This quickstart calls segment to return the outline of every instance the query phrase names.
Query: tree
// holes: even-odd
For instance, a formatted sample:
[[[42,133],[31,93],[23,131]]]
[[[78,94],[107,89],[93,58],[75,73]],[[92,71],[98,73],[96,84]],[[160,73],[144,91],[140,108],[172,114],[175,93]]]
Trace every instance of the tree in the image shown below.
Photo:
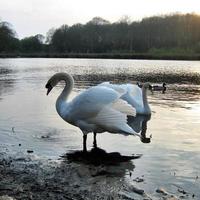
[[[46,34],[46,39],[45,43],[47,44],[51,44],[52,40],[52,38],[56,30],[54,29],[56,28],[53,28],[49,29],[49,30]]]
[[[43,44],[44,36],[40,35],[42,34],[36,34],[38,35],[27,37],[25,38],[20,41],[21,45],[21,51],[26,53],[26,52],[30,53],[41,52],[43,49]]]
[[[0,52],[13,52],[18,50],[19,42],[19,41],[15,36],[16,34],[14,30],[12,29],[10,24],[6,22],[0,22]]]

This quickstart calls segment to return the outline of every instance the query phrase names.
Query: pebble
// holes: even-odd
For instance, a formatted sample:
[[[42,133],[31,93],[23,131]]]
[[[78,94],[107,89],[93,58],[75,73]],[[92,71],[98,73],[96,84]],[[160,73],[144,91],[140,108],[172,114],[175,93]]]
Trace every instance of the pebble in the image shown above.
[[[130,189],[134,192],[138,194],[143,195],[144,194],[144,190],[139,188],[134,187],[136,186],[131,186],[131,188]]]
[[[5,196],[0,196],[0,200],[15,200],[15,199],[7,195],[3,195]]]
[[[144,182],[144,179],[139,177],[138,177],[135,179],[132,180],[139,183],[141,182]]]
[[[178,193],[179,192],[183,194],[187,194],[187,192],[186,191],[182,189],[178,189]]]
[[[27,153],[33,153],[35,151],[31,150],[27,150]]]
[[[157,191],[155,192],[163,194],[164,195],[168,195],[168,194],[163,188],[159,188],[155,190]]]

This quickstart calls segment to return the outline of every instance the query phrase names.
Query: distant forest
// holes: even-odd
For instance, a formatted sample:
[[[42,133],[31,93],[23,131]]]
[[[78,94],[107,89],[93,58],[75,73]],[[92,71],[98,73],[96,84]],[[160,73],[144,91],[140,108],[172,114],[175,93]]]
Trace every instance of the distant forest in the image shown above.
[[[75,24],[71,26],[65,25],[65,24],[58,28],[53,28],[48,31],[46,36],[39,34],[21,39],[21,40],[17,38],[15,30],[13,30],[11,25],[7,22],[0,21],[0,54],[13,53],[55,53],[59,54],[63,53],[70,54],[76,53],[79,54],[83,53],[86,54],[99,53],[118,54],[122,53],[135,54],[139,53],[158,54],[200,54],[200,15],[194,14],[171,14],[173,15],[156,16],[144,18],[140,21],[135,21],[131,22],[126,16],[117,22],[112,23],[100,17],[96,17],[87,23],[85,24]]]

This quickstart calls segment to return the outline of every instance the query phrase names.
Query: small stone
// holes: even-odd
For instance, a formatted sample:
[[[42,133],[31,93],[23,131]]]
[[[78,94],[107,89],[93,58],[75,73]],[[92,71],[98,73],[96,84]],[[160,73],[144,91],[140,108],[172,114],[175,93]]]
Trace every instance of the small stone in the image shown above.
[[[187,192],[186,191],[182,189],[178,189],[178,193],[179,192],[183,194],[187,194]]]
[[[47,139],[51,137],[48,135],[42,135],[41,138],[43,139]]]
[[[27,153],[33,153],[35,151],[31,150],[27,150]]]
[[[144,194],[144,190],[139,188],[134,187],[136,186],[131,186],[131,190],[136,193],[142,195]]]
[[[132,180],[139,183],[141,182],[144,182],[144,179],[139,177],[138,177],[135,179]]]
[[[0,200],[15,200],[15,199],[7,195],[3,195],[5,196],[0,196]]]
[[[12,132],[15,133],[14,127],[12,127]]]
[[[157,191],[156,192],[164,195],[168,195],[168,194],[163,188],[159,188],[155,190]]]

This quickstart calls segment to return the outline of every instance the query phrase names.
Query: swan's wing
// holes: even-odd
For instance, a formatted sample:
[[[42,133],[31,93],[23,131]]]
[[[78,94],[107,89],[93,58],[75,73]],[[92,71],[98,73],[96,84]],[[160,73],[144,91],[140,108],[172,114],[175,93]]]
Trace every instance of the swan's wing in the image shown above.
[[[119,99],[121,95],[113,89],[101,86],[96,86],[90,88],[86,90],[76,97],[75,97],[71,103],[70,107],[70,114],[71,118],[76,119],[85,119],[96,116],[104,107],[110,105],[114,103]],[[132,116],[135,111],[134,109],[129,107],[129,111],[126,110],[128,106],[125,106],[124,103],[122,107],[121,108],[121,112],[124,108],[124,112],[132,112]]]
[[[123,84],[119,85],[111,84],[108,82],[104,82],[99,85],[101,85],[106,87],[111,88],[113,89],[121,94],[121,98],[127,102],[135,108],[138,109],[144,108],[143,107],[142,91],[141,88],[136,85],[130,84]]]
[[[122,86],[124,85],[120,85],[112,84],[109,82],[104,82],[98,85],[101,86],[102,86],[110,88],[114,90],[119,93],[120,93],[121,96],[125,94],[126,92],[127,94],[127,88],[125,87]]]
[[[97,124],[102,128],[110,132],[115,133],[120,132],[120,133],[137,135],[139,136],[127,123],[127,117],[126,113],[120,112],[119,110],[124,107],[126,103],[129,106],[125,101],[121,100],[119,100],[110,107],[107,106],[102,109],[98,114],[97,116],[89,120],[89,122],[96,124]],[[118,109],[114,109],[116,105]]]

